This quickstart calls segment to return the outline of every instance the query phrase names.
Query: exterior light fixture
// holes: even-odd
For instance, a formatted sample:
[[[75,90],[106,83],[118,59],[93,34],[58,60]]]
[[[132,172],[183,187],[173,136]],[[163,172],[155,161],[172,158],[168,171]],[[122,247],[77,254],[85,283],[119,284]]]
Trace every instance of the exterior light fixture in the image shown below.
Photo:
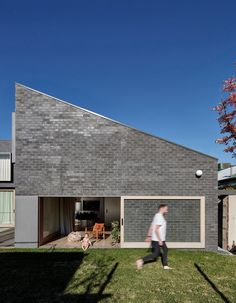
[[[197,170],[195,174],[197,178],[200,178],[202,176],[203,172],[202,170]]]

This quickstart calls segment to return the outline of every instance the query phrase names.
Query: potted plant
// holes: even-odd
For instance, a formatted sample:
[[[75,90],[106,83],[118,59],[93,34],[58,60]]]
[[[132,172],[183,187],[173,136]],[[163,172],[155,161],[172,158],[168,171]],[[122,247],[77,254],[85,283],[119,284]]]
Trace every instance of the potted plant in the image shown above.
[[[113,221],[111,224],[112,228],[111,234],[112,240],[112,244],[114,245],[118,245],[116,244],[120,243],[120,225],[119,221]]]

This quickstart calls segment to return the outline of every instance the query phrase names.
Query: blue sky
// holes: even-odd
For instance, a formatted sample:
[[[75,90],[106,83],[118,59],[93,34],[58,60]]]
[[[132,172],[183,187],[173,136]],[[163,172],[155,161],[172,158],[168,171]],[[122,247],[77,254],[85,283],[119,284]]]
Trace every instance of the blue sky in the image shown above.
[[[217,145],[213,142],[219,135],[219,127],[216,120],[216,114],[211,108],[221,99],[221,86],[224,79],[234,74],[235,70],[233,63],[236,59],[236,21],[235,17],[236,1],[180,1],[143,1],[111,0],[85,1],[73,0],[63,1],[57,0],[43,1],[7,1],[1,0],[0,5],[0,139],[11,139],[11,113],[14,109],[14,85],[15,81],[104,115],[132,126],[214,156],[223,161],[232,161],[231,156],[224,153],[222,145]]]

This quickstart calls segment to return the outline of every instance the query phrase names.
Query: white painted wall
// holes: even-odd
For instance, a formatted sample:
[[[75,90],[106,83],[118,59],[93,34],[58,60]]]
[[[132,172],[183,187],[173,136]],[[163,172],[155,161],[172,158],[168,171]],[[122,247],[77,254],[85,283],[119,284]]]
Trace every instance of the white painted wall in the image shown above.
[[[105,222],[106,224],[110,224],[113,221],[120,221],[120,198],[118,197],[106,197],[105,200]]]
[[[236,245],[236,195],[230,195],[229,198],[229,212],[228,214],[229,218],[228,229],[229,227],[228,234],[228,244],[231,249],[234,240]]]
[[[16,196],[16,205],[15,228],[15,247],[22,248],[20,247],[31,248],[38,247],[38,196]]]

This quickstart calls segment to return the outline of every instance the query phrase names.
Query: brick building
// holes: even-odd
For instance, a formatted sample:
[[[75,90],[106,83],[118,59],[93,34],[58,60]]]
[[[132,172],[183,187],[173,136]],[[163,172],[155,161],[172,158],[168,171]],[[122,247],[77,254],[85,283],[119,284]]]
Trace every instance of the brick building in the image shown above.
[[[13,128],[14,130],[13,142],[15,157],[16,215],[16,230],[15,241],[16,247],[36,247],[52,239],[59,234],[69,232],[73,227],[75,207],[80,210],[96,212],[99,220],[109,226],[112,220],[119,220],[121,224],[121,247],[145,247],[144,238],[151,220],[159,204],[164,202],[169,204],[167,240],[170,247],[187,248],[197,248],[209,250],[217,250],[217,160],[212,157],[130,127],[74,105],[18,84],[16,84],[16,108]],[[201,170],[203,174],[199,179],[196,175],[196,170]]]

